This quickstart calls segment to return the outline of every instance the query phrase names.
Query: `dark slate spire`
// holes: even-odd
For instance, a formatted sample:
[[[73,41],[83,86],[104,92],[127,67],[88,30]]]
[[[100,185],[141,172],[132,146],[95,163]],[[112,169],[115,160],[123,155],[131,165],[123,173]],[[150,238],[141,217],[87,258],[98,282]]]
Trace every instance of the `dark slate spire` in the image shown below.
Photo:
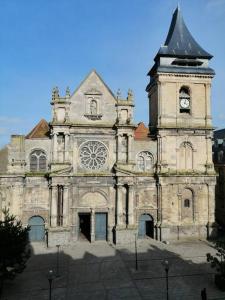
[[[157,52],[156,58],[162,56],[166,57],[189,58],[200,58],[211,59],[213,56],[204,50],[195,40],[187,28],[185,24],[179,7],[177,7],[174,13],[166,40],[164,46],[161,46],[158,53]]]

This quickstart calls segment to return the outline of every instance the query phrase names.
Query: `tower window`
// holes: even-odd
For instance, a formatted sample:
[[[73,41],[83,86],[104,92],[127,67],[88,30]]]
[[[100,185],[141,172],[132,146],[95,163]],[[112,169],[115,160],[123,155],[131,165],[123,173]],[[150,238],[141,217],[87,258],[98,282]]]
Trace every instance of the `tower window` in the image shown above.
[[[179,92],[179,97],[180,109],[180,113],[190,113],[190,93],[188,88],[186,87],[182,87]]]

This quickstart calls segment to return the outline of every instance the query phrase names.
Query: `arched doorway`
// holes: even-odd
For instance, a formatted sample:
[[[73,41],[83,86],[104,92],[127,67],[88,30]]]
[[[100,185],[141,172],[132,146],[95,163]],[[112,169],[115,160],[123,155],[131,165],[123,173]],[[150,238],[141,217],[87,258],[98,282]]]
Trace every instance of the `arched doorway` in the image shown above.
[[[34,216],[29,219],[28,224],[30,227],[29,236],[29,240],[32,241],[43,241],[45,236],[45,230],[44,221],[42,217],[38,216]]]
[[[139,219],[138,237],[143,238],[147,236],[153,238],[154,238],[154,221],[152,216],[148,214],[142,214]]]

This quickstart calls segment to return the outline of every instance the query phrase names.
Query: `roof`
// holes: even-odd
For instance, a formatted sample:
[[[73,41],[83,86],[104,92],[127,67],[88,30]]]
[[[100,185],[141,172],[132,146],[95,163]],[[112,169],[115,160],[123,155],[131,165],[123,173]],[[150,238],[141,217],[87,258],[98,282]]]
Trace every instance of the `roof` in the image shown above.
[[[147,139],[148,137],[149,132],[149,128],[147,128],[143,122],[140,122],[134,133],[134,138],[137,139]]]
[[[204,50],[195,40],[191,34],[186,26],[182,16],[181,11],[179,7],[177,7],[173,15],[168,34],[165,42],[163,46],[159,50],[156,56],[156,58],[159,56],[165,56],[187,58],[202,58],[211,59],[213,56]]]
[[[219,129],[214,131],[213,134],[215,139],[225,139],[225,128],[223,129]]]
[[[26,139],[47,138],[49,135],[49,126],[46,120],[42,119],[31,131],[26,137]]]

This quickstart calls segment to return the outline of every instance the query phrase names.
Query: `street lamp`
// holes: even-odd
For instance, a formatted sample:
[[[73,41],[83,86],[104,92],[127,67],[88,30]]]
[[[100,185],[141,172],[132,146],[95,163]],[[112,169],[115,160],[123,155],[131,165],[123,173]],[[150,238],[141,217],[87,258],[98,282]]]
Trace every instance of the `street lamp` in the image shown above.
[[[169,296],[168,285],[168,274],[170,266],[169,262],[168,260],[164,260],[163,262],[162,260],[162,266],[164,267],[166,274],[166,288],[167,298],[165,299],[169,300]]]
[[[57,249],[57,254],[56,269],[56,277],[60,277],[59,272],[59,253],[60,245],[56,245]]]
[[[54,274],[53,270],[49,270],[47,276],[47,278],[49,282],[49,300],[53,299],[52,298],[51,296],[52,292],[52,282],[54,278]]]

